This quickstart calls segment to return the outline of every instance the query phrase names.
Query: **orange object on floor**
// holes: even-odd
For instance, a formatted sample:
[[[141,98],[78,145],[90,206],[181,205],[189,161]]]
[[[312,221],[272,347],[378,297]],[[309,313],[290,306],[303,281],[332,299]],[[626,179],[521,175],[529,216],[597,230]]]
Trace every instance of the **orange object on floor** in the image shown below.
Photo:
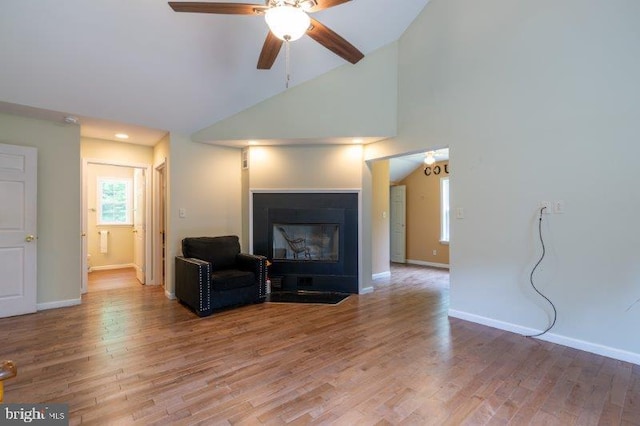
[[[4,398],[4,387],[3,381],[14,377],[17,375],[17,368],[15,364],[11,361],[3,361],[0,367],[0,403],[2,403]]]

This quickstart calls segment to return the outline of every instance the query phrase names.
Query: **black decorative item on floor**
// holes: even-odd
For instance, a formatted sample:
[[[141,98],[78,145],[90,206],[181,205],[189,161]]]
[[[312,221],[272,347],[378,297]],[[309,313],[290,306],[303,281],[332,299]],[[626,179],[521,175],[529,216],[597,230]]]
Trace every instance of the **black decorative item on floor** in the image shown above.
[[[279,292],[271,293],[265,301],[275,303],[296,303],[319,304],[326,304],[337,305],[351,295],[347,293],[327,292],[299,291],[295,292]]]

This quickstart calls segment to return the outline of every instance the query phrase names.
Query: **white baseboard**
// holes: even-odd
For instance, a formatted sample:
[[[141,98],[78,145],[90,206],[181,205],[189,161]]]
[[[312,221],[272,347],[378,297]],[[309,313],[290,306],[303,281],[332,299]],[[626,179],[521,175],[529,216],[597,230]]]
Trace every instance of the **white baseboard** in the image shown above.
[[[372,279],[375,280],[384,278],[388,278],[391,276],[391,272],[390,271],[386,271],[384,272],[383,272],[375,274],[372,275]]]
[[[36,306],[37,310],[39,311],[73,306],[81,304],[81,299],[79,298],[77,299],[73,299],[57,301],[52,302],[38,303]]]
[[[358,294],[366,294],[374,292],[374,288],[372,287],[366,287],[362,289],[361,289]]]
[[[441,263],[429,262],[418,260],[414,260],[408,259],[407,258],[406,263],[411,264],[423,266],[427,266],[431,267],[449,269],[451,265]]]
[[[89,272],[105,270],[112,270],[121,269],[132,268],[136,268],[136,265],[132,263],[128,264],[107,265],[99,266],[94,266],[89,268]]]
[[[176,300],[176,298],[175,293],[172,293],[166,290],[165,291],[165,295],[168,299],[172,300]]]
[[[640,365],[640,354],[585,341],[564,336],[553,333],[549,333],[536,337],[538,339],[607,357],[635,364]],[[451,309],[447,312],[449,316],[503,330],[523,335],[532,335],[543,331],[526,327],[481,316],[461,311]]]

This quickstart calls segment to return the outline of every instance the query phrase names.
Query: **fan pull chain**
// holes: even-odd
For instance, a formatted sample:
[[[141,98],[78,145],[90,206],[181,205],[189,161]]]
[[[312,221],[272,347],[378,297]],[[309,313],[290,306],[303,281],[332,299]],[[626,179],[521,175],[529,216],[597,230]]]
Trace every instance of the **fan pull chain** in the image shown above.
[[[286,89],[288,89],[291,76],[290,70],[291,66],[290,55],[290,44],[289,40],[285,37],[285,46],[286,68],[286,79],[285,81],[286,85]]]

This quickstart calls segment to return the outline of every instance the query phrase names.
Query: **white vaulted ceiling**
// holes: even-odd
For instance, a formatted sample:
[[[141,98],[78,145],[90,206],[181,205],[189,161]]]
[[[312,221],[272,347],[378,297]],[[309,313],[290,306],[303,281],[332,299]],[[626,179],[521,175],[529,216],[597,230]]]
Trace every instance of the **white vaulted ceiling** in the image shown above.
[[[175,13],[164,0],[3,0],[0,16],[0,111],[39,115],[72,114],[80,117],[84,136],[106,138],[112,130],[108,126],[129,125],[134,130],[150,129],[191,134],[277,94],[285,90],[285,62],[283,51],[270,71],[256,70],[256,64],[268,28],[261,16],[246,16]],[[429,0],[355,0],[312,15],[344,37],[366,55],[383,46],[398,39]],[[306,36],[291,45],[292,84],[297,85],[347,63]]]

